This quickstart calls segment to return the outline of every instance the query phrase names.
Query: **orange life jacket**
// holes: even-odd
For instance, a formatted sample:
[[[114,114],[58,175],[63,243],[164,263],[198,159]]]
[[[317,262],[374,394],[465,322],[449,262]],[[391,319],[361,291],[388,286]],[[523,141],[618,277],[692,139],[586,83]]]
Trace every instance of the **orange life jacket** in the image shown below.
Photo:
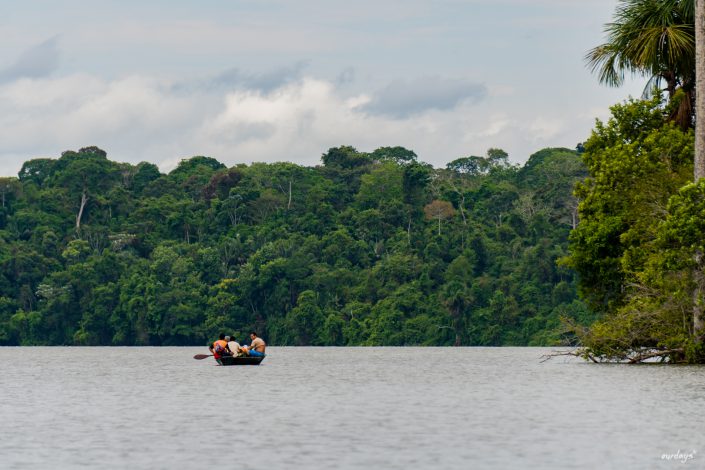
[[[227,342],[223,340],[216,340],[213,344],[213,350],[215,359],[220,359],[218,358],[222,357],[226,350],[227,346]]]

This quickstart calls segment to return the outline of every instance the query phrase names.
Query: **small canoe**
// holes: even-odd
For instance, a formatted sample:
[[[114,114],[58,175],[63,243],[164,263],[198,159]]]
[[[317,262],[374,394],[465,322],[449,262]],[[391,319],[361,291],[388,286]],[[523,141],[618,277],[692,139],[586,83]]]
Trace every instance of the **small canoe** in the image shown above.
[[[265,357],[257,357],[247,356],[241,357],[227,356],[223,356],[218,361],[221,365],[225,366],[238,365],[259,365]]]

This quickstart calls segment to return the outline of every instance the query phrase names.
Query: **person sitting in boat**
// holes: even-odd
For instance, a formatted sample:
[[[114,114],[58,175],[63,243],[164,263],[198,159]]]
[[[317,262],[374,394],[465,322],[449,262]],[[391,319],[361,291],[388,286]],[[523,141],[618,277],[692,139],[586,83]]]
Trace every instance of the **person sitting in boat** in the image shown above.
[[[229,350],[233,353],[234,356],[238,357],[245,356],[245,355],[244,351],[239,343],[233,339],[231,339],[228,343]]]
[[[249,347],[245,346],[242,348],[247,355],[254,357],[264,357],[265,355],[266,343],[260,338],[258,336],[256,332],[253,331],[250,333],[251,343]]]
[[[232,356],[233,354],[230,349],[228,345],[228,341],[230,340],[230,337],[225,335],[226,334],[221,333],[218,340],[215,341],[209,348],[213,355],[215,360],[219,362],[219,359],[224,356]]]

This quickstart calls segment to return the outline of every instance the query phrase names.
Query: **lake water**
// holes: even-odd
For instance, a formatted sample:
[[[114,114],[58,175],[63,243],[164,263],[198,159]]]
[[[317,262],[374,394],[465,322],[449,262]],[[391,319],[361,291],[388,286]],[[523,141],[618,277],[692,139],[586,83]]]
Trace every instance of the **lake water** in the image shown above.
[[[273,348],[260,366],[218,367],[211,358],[199,362],[191,357],[207,348],[59,348],[0,348],[0,469],[197,469],[220,468],[267,469],[523,469],[592,469],[705,468],[705,367],[598,365],[558,357],[542,364],[541,356],[551,350],[536,348]]]

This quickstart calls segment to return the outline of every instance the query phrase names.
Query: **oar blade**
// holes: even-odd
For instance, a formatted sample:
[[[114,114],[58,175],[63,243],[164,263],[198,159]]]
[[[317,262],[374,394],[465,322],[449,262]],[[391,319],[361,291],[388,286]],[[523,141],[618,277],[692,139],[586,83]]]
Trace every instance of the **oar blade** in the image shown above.
[[[194,354],[194,359],[199,360],[201,360],[212,356],[212,354],[196,354],[195,356]]]

